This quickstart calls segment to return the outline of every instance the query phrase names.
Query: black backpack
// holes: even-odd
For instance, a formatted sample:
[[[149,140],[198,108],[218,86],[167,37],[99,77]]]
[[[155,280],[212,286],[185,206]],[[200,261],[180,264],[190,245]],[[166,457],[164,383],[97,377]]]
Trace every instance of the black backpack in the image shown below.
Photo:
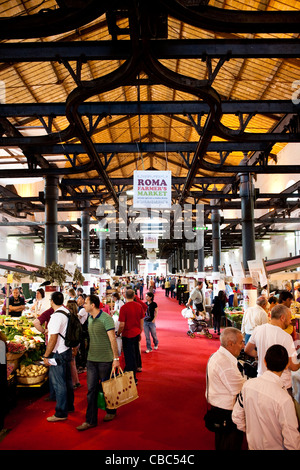
[[[76,315],[60,310],[56,310],[55,314],[56,313],[59,312],[65,314],[68,318],[68,322],[65,337],[59,333],[61,337],[65,340],[65,345],[68,347],[77,347],[80,343],[83,335],[82,326],[79,319]]]

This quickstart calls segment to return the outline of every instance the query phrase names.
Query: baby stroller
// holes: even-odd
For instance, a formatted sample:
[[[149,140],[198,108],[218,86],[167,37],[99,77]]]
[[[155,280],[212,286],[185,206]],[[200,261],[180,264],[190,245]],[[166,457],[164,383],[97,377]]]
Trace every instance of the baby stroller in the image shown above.
[[[211,339],[213,336],[209,331],[208,326],[208,322],[210,318],[209,314],[205,312],[195,312],[193,308],[190,306],[182,310],[182,315],[188,319],[189,330],[187,331],[187,335],[191,338],[195,338],[196,334],[205,334],[205,336]]]

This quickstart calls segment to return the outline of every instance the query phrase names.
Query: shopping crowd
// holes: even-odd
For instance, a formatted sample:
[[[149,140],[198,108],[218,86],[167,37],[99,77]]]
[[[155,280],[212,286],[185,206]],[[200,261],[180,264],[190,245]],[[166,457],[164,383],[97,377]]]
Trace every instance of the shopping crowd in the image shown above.
[[[80,372],[87,372],[87,398],[86,421],[76,428],[80,431],[84,431],[98,424],[98,409],[97,400],[102,382],[109,379],[112,372],[120,372],[120,356],[122,355],[124,371],[132,371],[137,385],[138,383],[137,374],[142,371],[141,335],[143,331],[146,339],[146,348],[144,352],[148,354],[158,349],[158,340],[155,320],[159,309],[154,299],[156,284],[152,290],[152,279],[149,279],[149,290],[145,295],[144,302],[144,284],[143,279],[127,278],[120,286],[117,282],[113,287],[107,282],[106,291],[111,294],[112,302],[103,304],[97,292],[89,295],[85,295],[82,288],[70,288],[65,292],[52,292],[49,306],[49,300],[45,302],[45,291],[40,287],[37,291],[35,300],[31,307],[31,313],[36,317],[33,323],[34,327],[45,335],[46,349],[43,358],[44,364],[49,367],[49,396],[47,400],[55,402],[55,410],[53,415],[47,418],[48,422],[64,421],[74,409],[74,392],[80,385]],[[68,320],[68,315],[74,315],[79,319],[81,326],[81,340],[75,347],[68,347],[65,342]],[[9,298],[9,310],[11,315],[21,314],[25,308],[25,300],[19,289],[15,288]],[[107,409],[103,421],[109,421],[115,418],[117,410]]]
[[[246,443],[249,450],[300,450],[299,415],[298,407],[299,397],[295,398],[292,373],[299,379],[297,372],[300,367],[297,354],[294,321],[290,308],[293,301],[298,301],[297,290],[293,295],[291,291],[285,290],[268,298],[267,292],[263,291],[256,301],[256,305],[245,310],[243,317],[241,328],[225,327],[220,336],[220,347],[210,358],[207,365],[206,397],[209,408],[206,418],[214,424],[216,450],[241,450],[246,437]],[[252,359],[257,368],[256,377],[247,377],[243,364],[247,359]],[[243,356],[243,361],[239,360]]]
[[[214,331],[220,335],[220,347],[210,358],[207,365],[206,399],[214,420],[222,425],[215,434],[215,450],[241,450],[245,441],[249,450],[278,450],[283,449],[300,450],[300,439],[298,413],[293,388],[292,374],[300,369],[296,348],[295,321],[291,313],[291,302],[300,301],[298,287],[294,293],[287,289],[269,297],[263,289],[254,306],[246,309],[240,329],[226,326],[221,332],[221,325],[226,305],[232,304],[236,291],[226,286],[212,299],[211,308]],[[87,404],[85,421],[77,427],[78,431],[87,430],[98,425],[98,410],[97,399],[102,382],[110,378],[111,372],[120,371],[120,355],[125,363],[124,371],[132,371],[138,385],[138,373],[142,371],[141,333],[145,333],[146,345],[145,353],[149,354],[158,349],[159,343],[155,323],[159,308],[155,300],[155,290],[159,287],[165,288],[165,296],[173,296],[181,280],[174,277],[147,277],[145,281],[139,277],[126,278],[121,285],[107,283],[106,289],[111,295],[113,307],[102,303],[97,292],[86,296],[81,288],[71,288],[66,292],[52,292],[49,306],[42,288],[38,289],[31,310],[35,317],[34,326],[46,336],[46,346],[43,361],[49,368],[49,400],[55,402],[55,413],[46,419],[50,422],[64,421],[74,409],[74,393],[80,385],[80,372],[87,372]],[[64,340],[68,322],[68,315],[78,316],[82,329],[81,339],[76,347],[67,347]],[[190,293],[187,306],[193,306],[196,313],[205,310],[205,300],[203,292],[203,282],[199,281]],[[8,309],[11,316],[20,316],[25,308],[25,301],[19,289],[14,288],[9,299]],[[257,365],[256,377],[247,378],[241,357],[242,352]],[[104,421],[115,419],[118,410],[106,409]],[[147,291],[144,298],[144,287]]]

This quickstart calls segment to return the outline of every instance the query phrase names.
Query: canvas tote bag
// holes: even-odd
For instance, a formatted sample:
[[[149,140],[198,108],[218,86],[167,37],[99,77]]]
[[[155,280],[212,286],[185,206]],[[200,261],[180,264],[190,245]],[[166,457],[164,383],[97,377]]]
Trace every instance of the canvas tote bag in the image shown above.
[[[116,375],[112,370],[109,380],[102,382],[102,387],[106,403],[106,407],[109,409],[114,409],[118,408],[139,398],[133,372],[131,371],[125,372],[119,367],[119,375]]]

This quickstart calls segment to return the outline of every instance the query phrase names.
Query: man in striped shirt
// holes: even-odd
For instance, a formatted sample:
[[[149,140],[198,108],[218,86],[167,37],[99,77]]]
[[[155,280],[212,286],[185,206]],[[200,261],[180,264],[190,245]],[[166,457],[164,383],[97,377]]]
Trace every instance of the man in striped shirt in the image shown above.
[[[86,414],[86,422],[76,428],[81,432],[97,425],[98,412],[97,399],[99,388],[99,382],[104,381],[109,379],[112,369],[119,367],[118,349],[115,334],[115,325],[112,317],[100,309],[100,301],[98,295],[91,295],[86,298],[84,306],[89,315],[88,320],[88,331],[90,340],[87,361],[87,385],[88,389],[87,400],[88,402]],[[115,418],[116,414],[116,410],[107,410],[103,421],[109,421]]]

